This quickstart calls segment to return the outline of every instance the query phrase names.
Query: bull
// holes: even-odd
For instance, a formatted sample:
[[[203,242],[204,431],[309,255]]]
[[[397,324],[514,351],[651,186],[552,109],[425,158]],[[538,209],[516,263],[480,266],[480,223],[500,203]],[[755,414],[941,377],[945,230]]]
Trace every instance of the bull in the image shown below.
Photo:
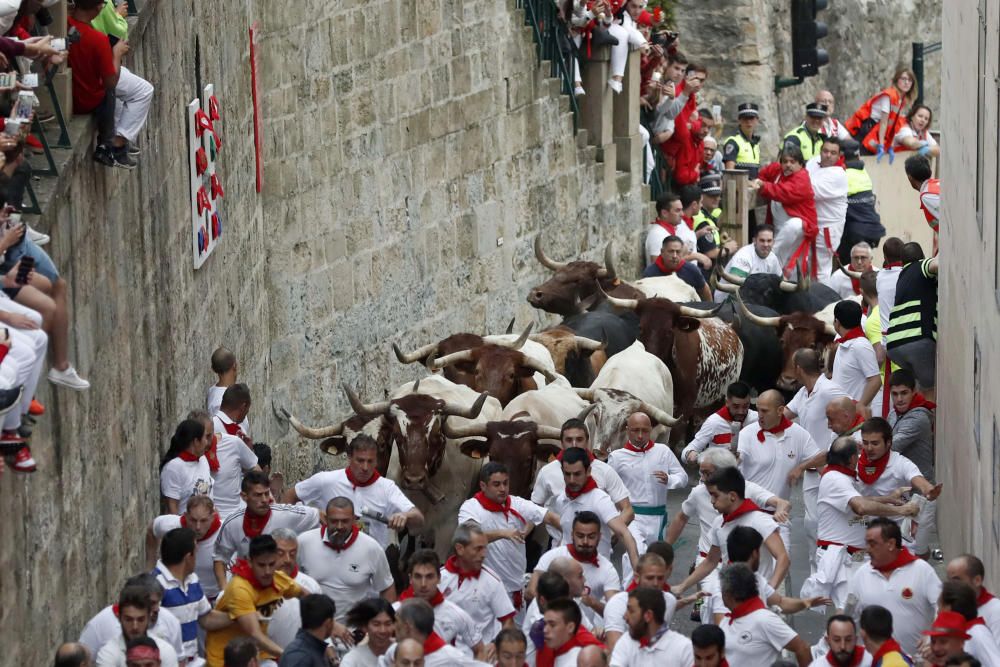
[[[589,386],[607,359],[606,346],[604,342],[577,335],[571,327],[560,325],[530,336],[532,340],[543,345],[550,353],[556,372],[566,377],[571,386]]]
[[[841,300],[838,293],[826,285],[805,280],[798,283],[788,281],[779,276],[771,274],[752,274],[744,278],[721,270],[722,275],[731,285],[720,282],[716,287],[721,291],[732,294],[737,292],[747,304],[753,304],[770,308],[782,315],[798,312],[815,313],[832,304]]]
[[[345,454],[348,445],[359,435],[367,435],[377,442],[377,469],[382,476],[387,475],[392,449],[391,435],[383,415],[371,416],[353,415],[333,425],[315,428],[304,425],[293,415],[283,408],[276,408],[277,417],[286,421],[303,437],[314,440],[321,440],[319,446],[324,453],[335,456]]]
[[[534,376],[536,372],[543,375],[546,383],[552,383],[560,380],[560,376],[556,373],[554,367],[549,367],[517,350],[493,344],[489,344],[455,352],[433,360],[427,365],[432,371],[456,365],[470,381],[460,383],[479,391],[487,392],[503,405],[507,404],[516,396],[526,391],[537,389],[539,385]]]

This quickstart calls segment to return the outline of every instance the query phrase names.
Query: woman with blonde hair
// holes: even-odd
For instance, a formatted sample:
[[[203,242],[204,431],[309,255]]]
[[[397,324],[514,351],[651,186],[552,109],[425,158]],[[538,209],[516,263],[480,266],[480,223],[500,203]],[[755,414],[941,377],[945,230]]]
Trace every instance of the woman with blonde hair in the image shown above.
[[[894,74],[891,85],[874,95],[863,104],[845,124],[847,130],[855,140],[859,142],[866,153],[877,155],[879,160],[888,152],[891,164],[894,156],[893,141],[905,108],[912,104],[917,96],[916,78],[912,70],[901,66]]]

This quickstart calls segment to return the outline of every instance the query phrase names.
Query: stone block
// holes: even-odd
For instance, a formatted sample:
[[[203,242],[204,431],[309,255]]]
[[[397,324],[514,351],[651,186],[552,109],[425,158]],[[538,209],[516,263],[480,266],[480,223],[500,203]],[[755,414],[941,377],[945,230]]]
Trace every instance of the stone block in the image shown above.
[[[583,86],[587,94],[579,98],[581,126],[588,130],[588,139],[595,145],[605,145],[612,140],[612,91],[608,88],[607,83],[610,73],[610,57],[607,47],[595,51],[592,58],[581,63],[581,73],[583,80]]]

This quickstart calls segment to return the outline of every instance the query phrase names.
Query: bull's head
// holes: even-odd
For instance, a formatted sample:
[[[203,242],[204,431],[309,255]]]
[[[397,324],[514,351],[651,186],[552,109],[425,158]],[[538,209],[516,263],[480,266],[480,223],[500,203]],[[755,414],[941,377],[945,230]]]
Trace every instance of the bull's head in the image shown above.
[[[534,240],[535,256],[542,265],[552,270],[555,274],[549,280],[533,288],[529,292],[527,300],[533,307],[565,316],[571,315],[581,311],[581,302],[590,299],[594,296],[594,283],[597,279],[610,290],[616,281],[616,274],[613,263],[613,251],[610,241],[605,250],[605,263],[603,267],[594,262],[587,261],[557,262],[547,257],[542,250],[540,234]]]
[[[578,415],[579,419],[589,424],[593,451],[600,459],[605,459],[610,452],[623,446],[627,438],[626,427],[629,416],[636,412],[644,412],[655,425],[661,425],[668,428],[675,426],[679,421],[664,410],[643,401],[627,391],[608,388],[574,389],[581,398],[593,402]]]
[[[391,435],[388,423],[381,414],[368,416],[354,415],[336,424],[320,427],[310,427],[303,424],[293,415],[283,408],[276,408],[278,417],[288,421],[295,431],[305,438],[316,440],[321,440],[320,445],[321,450],[330,455],[339,455],[345,453],[350,443],[359,435],[367,435],[377,442],[377,466],[380,474],[386,474],[391,454]]]
[[[431,369],[435,357],[449,355],[455,352],[477,348],[487,343],[516,350],[521,348],[528,337],[533,326],[530,322],[520,336],[512,341],[506,336],[482,336],[466,333],[454,334],[436,343],[426,345],[404,353],[394,342],[392,348],[397,358],[401,363],[408,364],[419,362]],[[445,366],[443,372],[446,378],[455,383],[475,388],[476,377],[474,372],[469,372],[467,367],[457,364]]]
[[[534,359],[527,356],[517,349],[494,344],[487,344],[476,348],[459,351],[434,360],[430,363],[430,368],[434,370],[454,366],[470,381],[461,383],[479,392],[487,392],[504,405],[522,392],[537,388],[532,378],[535,372],[543,374],[549,383],[555,381],[557,377],[553,372]]]
[[[594,379],[594,368],[590,362],[590,357],[596,353],[600,358],[600,364],[607,359],[604,353],[606,343],[577,335],[567,326],[559,326],[531,336],[531,340],[544,345],[552,357],[556,371],[571,380],[571,384],[579,386],[588,386]]]

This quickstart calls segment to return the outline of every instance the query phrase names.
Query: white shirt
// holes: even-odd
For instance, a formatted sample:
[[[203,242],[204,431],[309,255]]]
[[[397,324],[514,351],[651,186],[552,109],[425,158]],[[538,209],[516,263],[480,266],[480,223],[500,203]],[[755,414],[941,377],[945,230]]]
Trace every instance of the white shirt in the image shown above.
[[[333,599],[336,609],[336,620],[340,623],[353,603],[367,597],[375,597],[394,583],[385,553],[379,543],[366,534],[359,532],[354,542],[345,549],[338,551],[328,546],[319,528],[300,534],[298,560],[301,568],[319,583],[324,593]]]
[[[289,598],[283,600],[281,605],[273,612],[267,627],[267,636],[282,648],[286,647],[295,637],[301,626],[301,607],[299,598]],[[322,589],[317,581],[300,570],[293,579],[304,591],[311,594],[321,593]]]
[[[325,511],[328,502],[336,497],[345,497],[351,499],[354,504],[355,511],[364,530],[384,547],[388,546],[390,539],[390,531],[386,524],[360,516],[362,511],[367,508],[387,518],[395,513],[406,513],[413,509],[414,505],[392,480],[381,476],[369,485],[357,487],[348,479],[346,469],[319,472],[306,479],[299,482],[294,486],[296,495],[304,504],[313,506]]]
[[[611,667],[690,667],[694,662],[693,648],[690,639],[675,631],[668,630],[652,645],[643,647],[626,632],[615,645],[610,662]]]
[[[453,667],[457,665],[463,667],[482,664],[466,656],[459,650],[453,646],[446,644],[432,653],[424,656],[424,667]],[[379,667],[393,667],[396,648],[397,644],[393,643],[385,654],[377,659]]]
[[[582,567],[585,586],[583,594],[588,594],[598,600],[606,600],[610,594],[622,590],[621,580],[617,571],[609,559],[599,553],[597,557],[597,565],[591,562],[579,561]],[[558,558],[573,558],[568,546],[564,545],[551,549],[542,555],[535,567],[535,572],[544,572],[548,570],[552,562]],[[584,617],[592,624],[600,625],[603,619],[587,606],[579,604]]]
[[[691,519],[696,519],[699,524],[699,541],[698,545],[699,555],[707,555],[711,545],[711,533],[714,522],[720,515],[712,505],[710,494],[703,482],[692,489],[688,496],[681,505],[681,512]],[[747,481],[745,487],[745,497],[763,508],[768,500],[772,498],[774,494],[755,483]]]
[[[606,602],[603,620],[603,626],[606,632],[613,632],[628,633],[628,628],[624,617],[627,607],[629,591],[620,591]],[[677,605],[677,598],[670,592],[664,591],[663,595],[666,607],[664,618],[664,623],[669,625],[674,615]]]
[[[440,569],[441,579],[439,587],[445,598],[469,614],[480,637],[490,641],[499,633],[502,621],[515,615],[516,611],[503,584],[497,575],[487,567],[483,568],[478,576],[459,580],[459,575],[450,571],[446,565]]]
[[[980,661],[981,665],[996,665],[1000,666],[1000,651],[988,627],[984,625],[977,624],[967,628],[966,632],[970,635],[970,639],[966,640],[964,647],[965,651]]]
[[[540,468],[536,476],[531,498],[533,503],[552,509],[552,501],[565,491],[565,482],[561,467],[561,461],[555,459]],[[615,504],[629,497],[629,491],[620,477],[611,466],[604,462],[596,459],[591,462],[590,473],[599,488],[610,496]]]
[[[782,268],[780,259],[772,252],[763,259],[757,254],[754,244],[751,243],[742,247],[735,253],[726,267],[727,272],[737,275],[748,276],[754,274],[765,274],[782,275]],[[723,278],[722,282],[728,285],[731,284]]]
[[[921,475],[919,468],[909,459],[901,454],[891,450],[885,455],[890,457],[882,474],[873,484],[867,484],[860,482],[861,493],[865,496],[887,496],[899,487],[911,486],[911,480]]]
[[[820,449],[806,430],[797,424],[793,424],[779,435],[764,431],[764,443],[758,441],[758,433],[762,430],[759,424],[752,424],[743,428],[740,433],[738,450],[740,455],[739,468],[748,481],[752,481],[769,490],[776,496],[786,499],[790,498],[790,487],[788,481],[788,475],[793,468],[820,453]]]
[[[842,229],[846,219],[848,183],[846,171],[840,166],[820,167],[819,157],[814,157],[807,162],[806,167],[809,173],[814,195],[818,223],[820,228],[826,227]],[[816,243],[824,243],[822,232]],[[835,253],[837,248],[832,249]]]
[[[214,560],[229,564],[233,557],[246,558],[251,538],[247,536],[244,530],[244,522],[247,511],[245,507],[230,514],[222,524],[215,547]],[[315,529],[320,525],[319,512],[316,508],[297,505],[275,504],[270,506],[270,515],[260,534],[267,535],[279,528],[288,528],[299,534]]]
[[[876,277],[876,284],[878,296],[879,311],[883,336],[882,344],[885,345],[885,334],[888,332],[891,312],[894,304],[897,281],[902,268],[897,266],[880,270]]]
[[[827,660],[826,653],[824,653],[817,657],[810,663],[809,667],[829,667],[830,664]],[[857,667],[871,667],[872,663],[872,657],[866,650],[863,654],[861,661]]]
[[[866,607],[876,605],[884,607],[891,612],[893,619],[894,638],[898,641],[904,652],[910,655],[916,654],[922,637],[922,631],[930,626],[936,614],[936,607],[941,589],[941,583],[932,566],[922,560],[918,560],[891,571],[888,578],[874,569],[870,561],[861,565],[848,582],[848,595],[854,594],[859,601],[856,612],[860,613]]]
[[[632,504],[636,506],[652,507],[666,506],[667,490],[687,487],[688,475],[669,447],[661,443],[655,443],[648,450],[639,452],[630,450],[624,447],[611,452],[607,461],[619,475],[629,490]],[[666,484],[661,483],[653,474],[659,470],[668,473],[668,480]]]
[[[182,638],[182,652],[177,656],[188,660],[198,655],[198,619],[211,611],[212,607],[208,601],[200,584],[197,574],[193,573],[182,582],[159,560],[154,570],[158,582],[164,589],[160,612],[172,614],[180,623]]]
[[[819,484],[817,507],[817,539],[836,543],[842,545],[864,549],[866,547],[864,518],[854,513],[849,504],[852,499],[862,496],[855,480],[838,471],[831,471],[822,475]]]
[[[836,436],[828,427],[826,416],[826,408],[830,402],[836,398],[848,395],[838,384],[821,373],[813,387],[811,392],[807,390],[805,386],[801,387],[787,406],[790,411],[796,414],[798,424],[807,431],[820,450],[829,448]]]
[[[221,387],[213,385],[208,388],[206,402],[207,406],[207,410],[210,415],[214,415],[220,410],[223,396],[227,387]],[[247,416],[239,425],[245,433],[250,434],[249,420]]]
[[[991,598],[988,602],[978,607],[979,616],[983,617],[995,640],[1000,646],[1000,599],[995,598]]]
[[[445,641],[461,648],[467,655],[472,656],[472,648],[483,641],[481,631],[468,613],[457,605],[446,599],[433,606],[434,616],[434,631]],[[401,601],[393,602],[393,608],[398,611],[402,603]]]
[[[195,572],[198,576],[206,596],[210,599],[215,598],[219,593],[214,571],[214,549],[220,530],[216,531],[196,542],[196,567]],[[183,526],[182,515],[172,515],[168,514],[157,517],[153,522],[153,533],[157,540],[161,540],[169,531]]]
[[[832,377],[833,381],[849,396],[855,401],[860,401],[868,378],[881,375],[874,349],[866,337],[860,337],[839,344],[836,352]]]
[[[512,511],[507,514],[486,510],[475,497],[467,500],[459,507],[458,520],[459,525],[472,521],[478,524],[484,532],[513,529],[524,532],[527,523],[538,525],[544,521],[546,510],[542,507],[520,497],[509,496]],[[525,544],[508,539],[497,539],[488,544],[485,565],[498,575],[508,592],[523,590],[524,576],[527,566]]]
[[[214,482],[207,459],[203,454],[197,461],[186,462],[179,457],[172,458],[160,471],[160,479],[161,493],[164,497],[178,501],[178,514],[183,514],[186,510],[187,504],[190,497],[196,495],[206,495],[212,498]]]
[[[770,665],[777,660],[785,646],[797,637],[796,632],[781,620],[779,616],[767,609],[762,609],[733,620],[725,619],[721,625],[725,635],[725,652],[729,665],[763,667]]]
[[[660,225],[654,222],[649,224],[648,230],[645,242],[646,256],[644,259],[649,263],[649,258],[660,256],[663,241],[670,235],[667,230]],[[684,252],[687,254],[694,253],[697,245],[697,239],[694,231],[689,228],[685,222],[681,219],[676,226],[674,235],[680,238],[684,243]]]
[[[722,557],[721,563],[726,563],[730,561],[727,544],[728,537],[734,528],[739,526],[752,528],[766,541],[770,535],[779,530],[779,525],[769,513],[761,511],[753,511],[744,514],[726,523],[722,515],[718,515],[714,521],[710,535],[711,545],[719,547]],[[775,570],[775,558],[765,544],[760,550],[760,559],[757,571],[763,578],[768,579],[772,576]]]
[[[825,282],[826,285],[838,293],[842,300],[858,298],[858,294],[855,294],[851,277],[839,270],[835,270],[830,275]]]
[[[121,629],[120,622],[114,611],[113,606],[109,605],[96,614],[85,626],[78,641],[85,645],[93,656],[97,655],[102,647],[111,640],[121,637]],[[150,629],[149,634],[164,641],[172,648],[175,656],[181,654],[183,646],[179,621],[171,613],[158,613],[156,624]]]
[[[681,456],[682,461],[686,460],[689,452],[700,453],[710,446],[717,446],[729,448],[733,438],[738,439],[738,431],[746,426],[758,422],[758,412],[749,409],[746,419],[743,423],[727,420],[717,411],[706,418],[701,427],[692,440],[682,451]],[[732,432],[735,427],[737,429],[736,433]]]
[[[219,467],[215,474],[215,483],[213,493],[216,509],[224,520],[232,512],[245,506],[240,496],[240,489],[243,473],[257,465],[257,457],[249,446],[239,437],[227,434],[222,424],[233,422],[221,412],[214,416],[215,432],[219,437],[216,450]]]
[[[566,545],[572,542],[572,524],[577,514],[584,511],[594,512],[601,519],[601,538],[598,548],[599,553],[607,558],[611,553],[611,533],[607,523],[620,515],[609,495],[597,487],[572,499],[567,496],[565,491],[556,497],[552,504],[552,510],[561,518],[562,545]]]
[[[341,660],[341,667],[376,667],[379,663],[379,657],[372,652],[367,643],[355,645]]]
[[[126,667],[126,648],[124,638],[120,635],[105,643],[97,653],[95,663],[97,667]],[[160,653],[160,667],[178,667],[178,654],[171,645],[158,637],[151,636],[157,645]]]

